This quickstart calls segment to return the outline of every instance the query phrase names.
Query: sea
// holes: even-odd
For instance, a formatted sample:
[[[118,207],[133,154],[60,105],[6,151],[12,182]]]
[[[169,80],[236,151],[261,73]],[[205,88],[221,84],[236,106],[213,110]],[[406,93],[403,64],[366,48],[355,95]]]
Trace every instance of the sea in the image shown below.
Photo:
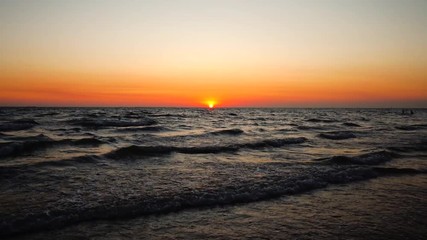
[[[343,109],[217,108],[212,110],[200,108],[26,108],[0,108],[0,238],[23,239],[427,239],[427,109]]]

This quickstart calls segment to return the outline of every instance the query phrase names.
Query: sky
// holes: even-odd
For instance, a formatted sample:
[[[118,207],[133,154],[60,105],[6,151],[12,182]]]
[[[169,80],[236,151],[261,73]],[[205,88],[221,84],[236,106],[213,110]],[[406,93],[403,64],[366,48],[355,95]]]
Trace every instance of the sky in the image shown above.
[[[251,0],[156,0],[150,1],[68,0],[0,0],[0,106],[138,106],[201,107],[213,101],[219,107],[427,107],[427,1],[423,0],[301,0],[297,1]]]

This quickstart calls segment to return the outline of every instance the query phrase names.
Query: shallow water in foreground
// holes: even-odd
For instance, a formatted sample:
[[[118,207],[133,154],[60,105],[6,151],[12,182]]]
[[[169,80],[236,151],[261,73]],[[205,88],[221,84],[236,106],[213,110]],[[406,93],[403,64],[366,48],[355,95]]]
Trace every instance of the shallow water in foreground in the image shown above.
[[[0,113],[0,235],[27,238],[53,239],[63,236],[70,238],[200,238],[293,238],[322,239],[338,238],[367,239],[422,239],[427,233],[427,201],[427,110],[416,110],[414,115],[403,115],[396,109],[217,109],[210,111],[203,109],[147,108],[1,108]]]
[[[427,206],[425,199],[427,192],[427,176],[412,176],[390,177],[360,182],[349,185],[338,185],[300,195],[296,195],[242,205],[234,205],[210,208],[194,209],[161,215],[149,216],[126,220],[118,220],[87,222],[63,229],[24,236],[18,239],[121,239],[135,238],[148,239],[397,239],[425,239],[427,222],[426,214]]]

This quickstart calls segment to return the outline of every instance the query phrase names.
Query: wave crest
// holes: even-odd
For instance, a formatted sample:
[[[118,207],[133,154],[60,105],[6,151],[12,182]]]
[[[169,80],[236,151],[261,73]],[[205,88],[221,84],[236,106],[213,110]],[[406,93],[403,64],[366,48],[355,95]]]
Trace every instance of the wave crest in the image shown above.
[[[232,145],[214,146],[182,147],[166,146],[136,146],[134,145],[117,149],[105,155],[108,157],[117,158],[133,156],[146,156],[159,155],[170,154],[174,152],[188,154],[202,154],[230,152],[235,152],[241,149],[256,149],[270,147],[281,147],[285,145],[302,143],[306,141],[306,138],[301,137],[297,138],[273,139],[262,140],[258,142],[235,144]]]
[[[324,163],[330,164],[341,165],[375,165],[383,163],[392,160],[392,158],[397,155],[387,151],[380,151],[378,152],[373,152],[351,157],[347,156],[334,156],[325,160],[324,158]]]
[[[42,150],[62,145],[87,146],[98,146],[105,143],[105,142],[95,138],[70,139],[54,140],[42,134],[33,137],[15,138],[22,141],[0,143],[0,158],[20,156],[21,155],[29,154],[35,151]]]
[[[353,138],[356,138],[356,136],[354,133],[347,131],[335,131],[333,132],[328,132],[319,134],[318,136],[321,138],[329,139],[334,140],[341,140]]]
[[[152,214],[165,213],[192,208],[251,202],[275,198],[286,195],[300,194],[315,189],[324,188],[330,184],[343,183],[373,178],[378,176],[372,169],[364,168],[353,168],[349,169],[320,170],[307,172],[298,176],[270,176],[266,178],[230,185],[220,185],[207,189],[180,188],[170,192],[145,194],[128,197],[122,197],[102,199],[97,202],[70,204],[69,199],[64,199],[63,204],[59,204],[54,208],[46,209],[42,208],[29,214],[18,215],[0,222],[0,229],[1,235],[11,235],[31,231],[56,228],[78,222],[101,219],[125,218]]]
[[[215,131],[210,133],[210,134],[217,135],[239,135],[244,133],[244,131],[240,129],[236,128],[232,129],[228,129]]]
[[[40,124],[31,119],[21,119],[23,120],[19,120],[11,121],[6,123],[2,123],[0,126],[0,131],[6,132],[8,131],[12,131],[27,130],[34,127],[35,126]]]
[[[81,118],[83,119],[78,119],[70,120],[69,123],[73,125],[77,125],[90,128],[94,128],[113,127],[126,127],[143,126],[147,126],[157,124],[157,123],[158,122],[153,119],[148,118],[144,118],[138,121],[134,121],[112,120],[103,120],[95,119]]]

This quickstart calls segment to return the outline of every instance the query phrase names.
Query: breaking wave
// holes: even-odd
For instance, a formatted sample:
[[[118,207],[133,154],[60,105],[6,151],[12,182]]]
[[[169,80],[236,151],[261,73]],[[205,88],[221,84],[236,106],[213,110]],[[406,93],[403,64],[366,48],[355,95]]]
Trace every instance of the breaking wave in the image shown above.
[[[157,124],[157,121],[154,120],[149,118],[142,118],[142,120],[136,121],[113,120],[103,120],[95,119],[81,118],[83,119],[78,119],[70,120],[69,123],[73,125],[77,125],[90,128],[94,128],[113,127],[126,127],[143,126],[147,126]]]
[[[297,126],[296,128],[300,130],[320,130],[327,129],[326,127],[320,126],[309,126],[303,125],[301,126]]]
[[[94,203],[72,204],[69,200],[67,206],[53,208],[18,216],[12,219],[4,219],[0,224],[0,232],[4,235],[11,235],[26,232],[53,229],[84,221],[135,217],[138,216],[172,212],[192,208],[245,203],[271,199],[283,196],[299,194],[316,189],[324,188],[331,184],[339,184],[370,179],[385,175],[398,174],[417,174],[426,172],[403,169],[377,168],[356,167],[354,168],[337,168],[328,170],[320,169],[307,172],[303,175],[297,176],[271,176],[255,181],[243,182],[233,185],[227,185],[206,189],[194,189],[182,188],[179,192],[175,191],[161,194],[151,194],[121,198],[115,198]]]
[[[426,129],[427,127],[427,125],[423,124],[416,124],[412,125],[405,125],[395,126],[395,128],[399,130],[410,131],[418,130],[422,129]]]
[[[334,140],[341,140],[353,138],[356,138],[356,136],[354,133],[347,131],[336,131],[334,132],[328,132],[319,134],[318,136],[321,138],[329,139]]]
[[[15,177],[19,175],[23,175],[36,172],[37,170],[34,168],[47,167],[61,167],[70,166],[74,167],[78,164],[81,163],[85,164],[90,163],[99,163],[102,159],[101,157],[94,155],[86,155],[84,156],[80,156],[67,159],[53,160],[39,162],[22,164],[18,164],[6,166],[0,166],[0,179],[9,179]]]
[[[307,120],[307,122],[320,123],[332,123],[337,122],[337,120],[329,119],[321,119],[315,118],[311,118]]]
[[[387,151],[379,151],[377,152],[373,152],[360,155],[356,156],[334,156],[330,158],[326,159],[322,159],[322,163],[341,165],[352,165],[350,164],[359,165],[375,165],[383,163],[392,160],[393,156],[394,157],[398,155]]]
[[[3,122],[0,126],[0,131],[6,132],[7,131],[13,131],[26,130],[32,128],[37,125],[39,125],[37,122],[31,119],[23,119],[21,120],[17,120],[4,123]]]
[[[423,152],[427,151],[427,139],[422,139],[416,142],[402,143],[396,146],[393,146],[386,148],[392,151],[399,152]]]
[[[228,129],[222,130],[211,132],[211,134],[216,135],[239,135],[244,133],[244,131],[240,129],[234,128],[236,129]]]
[[[140,132],[138,131],[147,132],[158,132],[167,131],[171,131],[171,129],[165,127],[159,126],[148,126],[144,127],[133,127],[119,128],[115,130],[118,132]]]
[[[88,146],[98,146],[105,143],[105,142],[95,138],[70,139],[54,140],[41,134],[33,137],[19,138],[17,139],[26,139],[23,141],[0,143],[0,158],[11,157],[29,154],[35,151],[42,150],[54,147],[61,145]]]
[[[309,176],[289,178],[277,177],[256,182],[250,182],[238,185],[224,186],[215,188],[208,191],[194,189],[190,189],[170,194],[159,194],[147,195],[124,199],[116,199],[110,202],[104,202],[101,204],[89,204],[85,207],[72,206],[67,208],[50,209],[49,212],[45,212],[34,213],[12,219],[8,221],[6,219],[0,223],[0,231],[6,235],[23,232],[32,231],[43,229],[55,228],[78,222],[91,220],[117,218],[169,212],[190,208],[221,205],[250,202],[274,198],[285,195],[289,195],[301,193],[311,190],[324,187],[331,183],[339,183],[376,177],[375,171],[367,169],[351,169],[333,172],[315,172]]]
[[[166,146],[137,146],[133,145],[128,147],[124,147],[113,151],[105,155],[108,157],[115,158],[124,158],[137,155],[138,156],[144,156],[161,155],[170,154],[174,152],[188,154],[205,154],[214,153],[231,152],[235,152],[241,149],[256,149],[270,147],[281,147],[285,145],[295,144],[299,144],[305,142],[307,138],[301,137],[297,138],[270,139],[255,142],[235,144],[231,145],[215,146],[182,147]]]
[[[383,167],[382,167],[374,167],[373,170],[375,170],[378,174],[382,176],[386,176],[391,175],[389,176],[404,175],[409,175],[422,174],[426,174],[427,172],[427,170],[423,169],[404,168]]]
[[[361,127],[361,125],[354,123],[350,122],[346,122],[342,124],[345,126],[354,127]]]

